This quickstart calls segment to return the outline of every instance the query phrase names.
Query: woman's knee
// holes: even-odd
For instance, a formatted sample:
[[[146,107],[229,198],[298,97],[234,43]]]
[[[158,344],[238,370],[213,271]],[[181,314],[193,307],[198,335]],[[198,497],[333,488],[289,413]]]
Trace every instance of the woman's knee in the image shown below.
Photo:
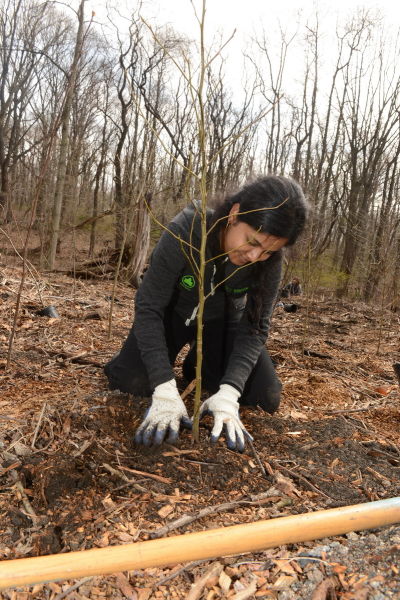
[[[263,410],[271,414],[275,413],[278,409],[280,405],[281,397],[281,393],[282,387],[279,383],[279,387],[275,386],[270,389],[265,389],[258,402],[258,406]]]
[[[136,371],[134,368],[125,366],[123,362],[118,360],[118,355],[105,365],[104,370],[106,376],[108,380],[108,386],[110,390],[118,390],[124,393],[128,393],[138,396],[151,396],[151,391],[149,381],[146,373],[140,370]]]
[[[275,377],[268,384],[257,382],[250,382],[254,385],[245,386],[243,394],[239,401],[242,406],[251,406],[255,407],[258,406],[263,410],[271,414],[272,414],[278,410],[280,404],[282,387],[281,383],[277,377]]]

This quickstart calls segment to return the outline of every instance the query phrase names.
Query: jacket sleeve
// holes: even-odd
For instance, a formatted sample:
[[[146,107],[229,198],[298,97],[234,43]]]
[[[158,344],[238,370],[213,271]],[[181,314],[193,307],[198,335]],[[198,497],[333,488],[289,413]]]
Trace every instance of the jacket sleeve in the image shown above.
[[[232,385],[242,393],[246,382],[259,357],[261,351],[265,344],[268,334],[270,321],[278,291],[281,278],[282,262],[282,253],[280,252],[267,260],[265,267],[267,270],[262,295],[262,302],[261,317],[259,325],[252,323],[249,313],[249,304],[252,300],[251,295],[251,291],[248,295],[246,306],[236,334],[234,344],[225,373],[220,383]]]
[[[136,294],[134,330],[141,356],[147,371],[150,383],[153,388],[158,385],[174,378],[174,373],[169,359],[164,327],[164,313],[172,297],[177,280],[186,263],[185,257],[180,241],[168,231],[164,231],[151,256],[150,265]],[[174,223],[170,223],[168,229],[179,236],[180,228]]]

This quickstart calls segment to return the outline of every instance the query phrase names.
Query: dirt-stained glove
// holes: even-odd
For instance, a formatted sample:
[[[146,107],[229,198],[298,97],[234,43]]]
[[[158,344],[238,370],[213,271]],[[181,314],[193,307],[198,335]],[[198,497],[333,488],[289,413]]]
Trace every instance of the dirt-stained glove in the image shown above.
[[[136,443],[148,446],[153,444],[158,445],[162,443],[166,437],[168,442],[172,443],[176,441],[178,437],[181,424],[187,427],[191,427],[191,420],[188,415],[186,408],[180,396],[176,385],[176,381],[173,379],[156,387],[152,396],[152,402],[144,417],[143,421],[137,430],[135,436]]]
[[[200,408],[200,419],[206,414],[211,414],[214,418],[214,423],[211,435],[211,442],[216,443],[224,429],[228,448],[234,450],[243,451],[245,446],[245,438],[252,440],[252,438],[246,430],[239,417],[239,405],[238,400],[240,396],[240,392],[233,387],[227,384],[222,384],[218,392],[216,393],[203,403]]]

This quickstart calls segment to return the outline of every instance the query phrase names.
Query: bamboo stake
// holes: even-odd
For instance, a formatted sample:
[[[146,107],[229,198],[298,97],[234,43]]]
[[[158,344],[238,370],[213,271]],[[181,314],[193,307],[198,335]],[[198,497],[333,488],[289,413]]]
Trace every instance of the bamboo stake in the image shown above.
[[[153,567],[162,567],[193,560],[214,558],[222,556],[263,550],[283,544],[302,542],[358,530],[368,529],[400,522],[400,497],[375,502],[355,505],[233,526],[155,540],[104,548],[100,548],[63,554],[4,561],[0,563],[0,589],[66,579],[71,579]]]

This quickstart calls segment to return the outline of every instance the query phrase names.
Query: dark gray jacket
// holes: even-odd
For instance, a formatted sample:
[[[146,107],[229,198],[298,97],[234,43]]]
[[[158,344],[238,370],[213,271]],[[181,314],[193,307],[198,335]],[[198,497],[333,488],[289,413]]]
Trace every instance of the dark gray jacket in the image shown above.
[[[163,325],[164,314],[167,308],[171,308],[183,318],[188,326],[194,325],[198,298],[198,283],[193,263],[198,263],[198,249],[200,245],[200,220],[193,206],[189,206],[176,216],[168,226],[168,231],[164,231],[151,256],[150,265],[136,294],[134,330],[143,361],[146,367],[151,385],[156,386],[175,377],[169,360]],[[223,257],[214,259],[211,250],[207,247],[207,262],[205,276],[205,293],[210,294],[205,303],[204,321],[227,319],[238,322],[234,347],[221,383],[229,384],[242,391],[264,345],[268,334],[269,323],[281,277],[282,251],[276,253],[262,264],[267,271],[262,292],[262,308],[261,319],[258,324],[252,324],[248,308],[252,298],[254,284],[255,264],[239,269]],[[213,216],[209,210],[208,221]],[[230,309],[226,313],[226,304]]]

